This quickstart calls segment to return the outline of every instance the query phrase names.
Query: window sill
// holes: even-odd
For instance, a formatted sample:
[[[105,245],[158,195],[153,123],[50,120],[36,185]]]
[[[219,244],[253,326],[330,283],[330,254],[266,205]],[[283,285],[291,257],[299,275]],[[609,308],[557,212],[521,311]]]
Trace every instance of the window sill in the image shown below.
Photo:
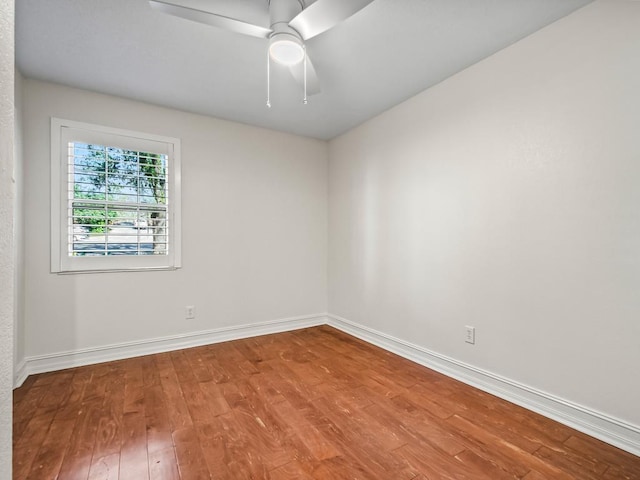
[[[174,271],[182,268],[178,266],[174,266],[170,267],[168,266],[166,267],[141,267],[129,268],[107,269],[76,270],[71,270],[50,272],[50,273],[60,275],[92,274],[114,273],[137,272],[167,271]]]

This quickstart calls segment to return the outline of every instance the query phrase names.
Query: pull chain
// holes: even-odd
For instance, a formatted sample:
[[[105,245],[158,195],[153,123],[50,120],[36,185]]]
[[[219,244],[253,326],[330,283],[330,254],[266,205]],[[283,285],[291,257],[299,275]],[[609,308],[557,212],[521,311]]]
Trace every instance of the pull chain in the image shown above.
[[[303,104],[306,105],[308,104],[307,95],[307,56],[306,45],[303,45],[304,55],[303,62],[304,84],[304,93]]]
[[[271,109],[270,96],[270,56],[268,48],[267,51],[267,97],[266,106]]]

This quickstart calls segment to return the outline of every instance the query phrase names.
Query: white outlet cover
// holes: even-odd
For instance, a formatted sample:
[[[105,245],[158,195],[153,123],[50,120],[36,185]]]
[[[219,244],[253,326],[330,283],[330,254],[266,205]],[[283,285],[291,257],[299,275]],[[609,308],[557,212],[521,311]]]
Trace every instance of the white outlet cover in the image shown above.
[[[466,333],[465,342],[471,344],[475,344],[475,327],[470,326],[466,326]]]

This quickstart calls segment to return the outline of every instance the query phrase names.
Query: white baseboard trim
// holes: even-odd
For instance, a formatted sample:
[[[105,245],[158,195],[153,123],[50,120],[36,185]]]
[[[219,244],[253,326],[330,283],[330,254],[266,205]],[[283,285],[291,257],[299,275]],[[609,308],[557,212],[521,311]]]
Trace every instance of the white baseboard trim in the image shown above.
[[[19,387],[29,375],[93,364],[194,347],[268,334],[277,333],[327,324],[327,317],[325,313],[321,313],[236,326],[226,327],[204,331],[195,332],[89,348],[43,355],[26,357],[16,371],[14,388]]]
[[[14,370],[14,389],[21,385],[26,379],[28,377],[26,360],[22,359],[15,365]]]
[[[591,409],[473,366],[364,326],[332,314],[328,314],[328,324],[342,331],[420,364],[540,414],[615,446],[640,457],[640,427]]]

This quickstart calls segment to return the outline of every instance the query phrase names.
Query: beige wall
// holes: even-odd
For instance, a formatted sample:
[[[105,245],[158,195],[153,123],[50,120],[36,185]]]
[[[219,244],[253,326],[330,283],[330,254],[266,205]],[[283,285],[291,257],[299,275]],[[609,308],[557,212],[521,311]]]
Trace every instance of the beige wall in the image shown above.
[[[595,2],[330,142],[329,312],[457,360],[640,426],[640,383],[636,381],[640,355],[640,135],[640,1],[608,0]],[[477,345],[465,344],[465,325],[476,326]]]
[[[25,332],[27,357],[72,351],[325,312],[326,308],[327,144],[323,142],[28,79],[24,81],[25,179]],[[182,269],[175,271],[65,275],[49,274],[49,206],[50,164],[49,130],[51,116],[181,138],[182,151]],[[197,317],[192,320],[185,320],[185,305],[195,305]]]
[[[13,223],[15,200],[14,171],[14,44],[14,2],[9,0],[0,0],[0,479],[7,480],[11,479],[12,417],[13,355],[14,335],[14,286],[15,282],[14,271],[14,227]]]

